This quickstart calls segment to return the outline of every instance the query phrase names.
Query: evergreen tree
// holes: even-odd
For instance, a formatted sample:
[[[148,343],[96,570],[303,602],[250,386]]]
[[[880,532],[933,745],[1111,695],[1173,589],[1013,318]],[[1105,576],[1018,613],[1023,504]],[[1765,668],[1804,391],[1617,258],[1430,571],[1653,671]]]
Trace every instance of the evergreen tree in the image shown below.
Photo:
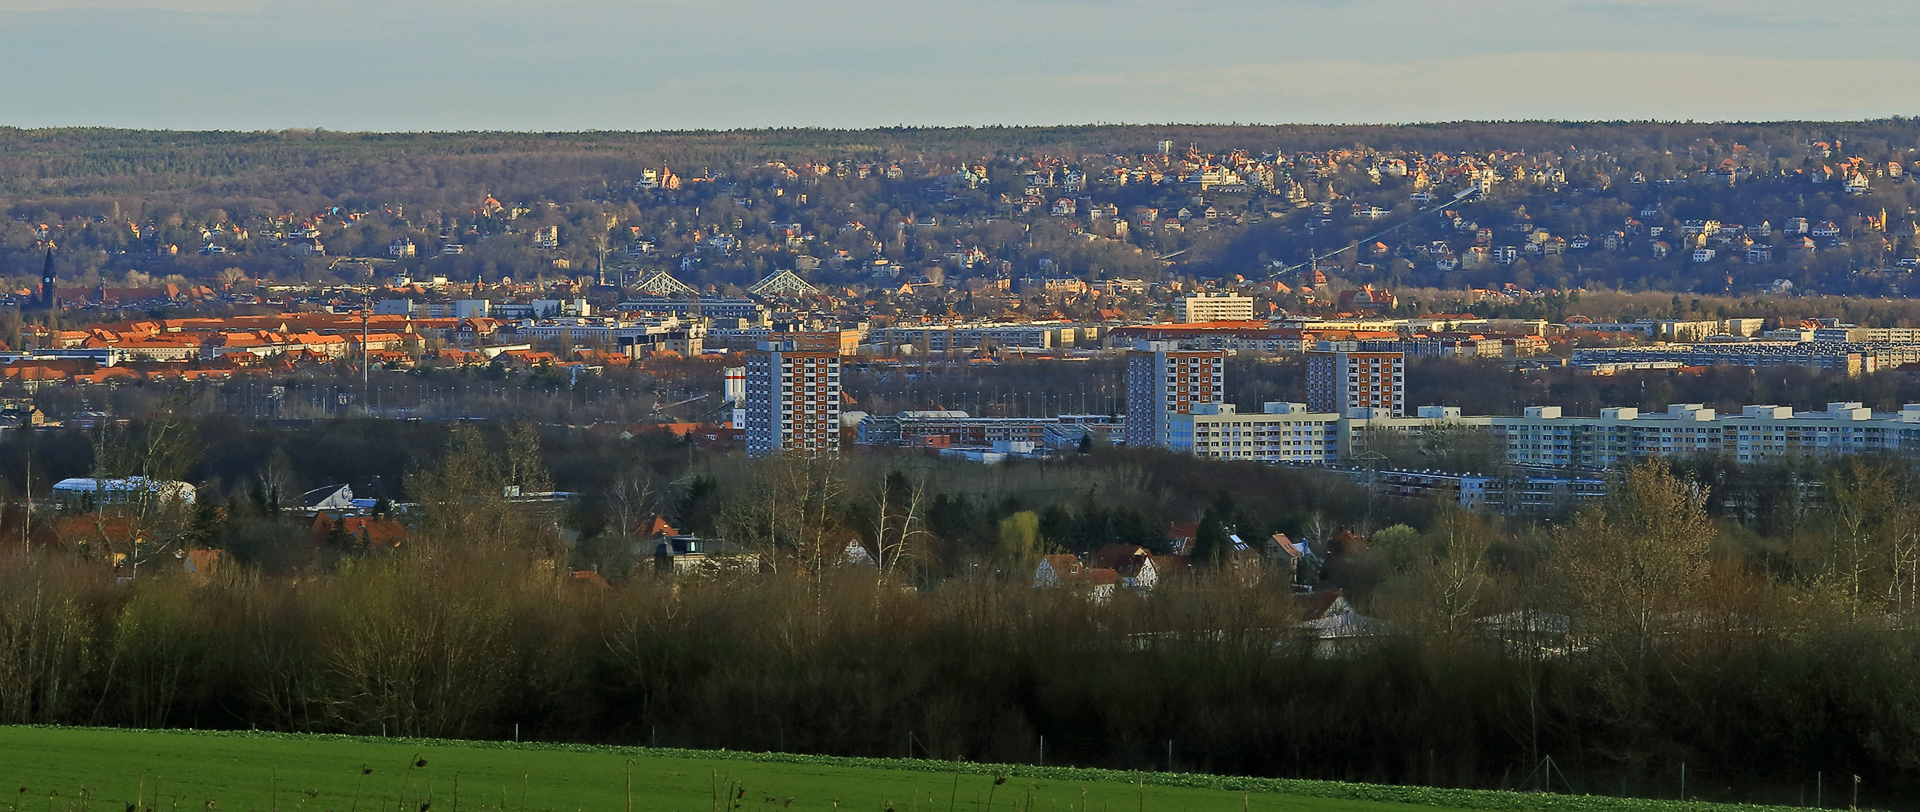
[[[1226,527],[1218,512],[1210,508],[1203,516],[1198,528],[1191,553],[1194,565],[1210,567],[1221,566],[1227,562],[1232,550]]]

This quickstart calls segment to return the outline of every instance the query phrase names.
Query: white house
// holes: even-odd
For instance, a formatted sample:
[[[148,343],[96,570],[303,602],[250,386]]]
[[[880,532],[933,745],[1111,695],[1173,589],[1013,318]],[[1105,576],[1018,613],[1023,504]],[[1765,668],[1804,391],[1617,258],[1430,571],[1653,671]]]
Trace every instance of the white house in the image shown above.
[[[1076,556],[1061,554],[1045,556],[1036,568],[1033,580],[1034,588],[1074,587],[1086,591],[1093,602],[1106,603],[1120,581],[1119,574],[1111,568],[1086,568]]]

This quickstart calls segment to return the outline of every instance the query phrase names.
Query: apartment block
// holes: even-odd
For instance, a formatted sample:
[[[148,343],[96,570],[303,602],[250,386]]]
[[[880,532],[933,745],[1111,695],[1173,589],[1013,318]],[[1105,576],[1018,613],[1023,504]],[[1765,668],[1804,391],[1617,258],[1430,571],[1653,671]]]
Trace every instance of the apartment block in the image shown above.
[[[841,356],[837,351],[802,350],[794,342],[775,339],[760,343],[760,349],[748,355],[745,370],[744,416],[747,454],[758,457],[782,453],[833,454],[840,450]]]
[[[1599,417],[1568,417],[1557,407],[1530,407],[1522,417],[1492,418],[1492,438],[1512,463],[1606,469],[1639,459],[1718,455],[1741,463],[1863,454],[1920,455],[1920,404],[1907,404],[1898,412],[1876,413],[1857,402],[1834,402],[1823,411],[1797,412],[1788,406],[1748,405],[1739,414],[1721,414],[1700,404],[1673,404],[1664,412],[1646,413],[1627,407],[1603,409]]]
[[[434,301],[403,299],[383,299],[375,302],[373,311],[374,315],[399,315],[425,319],[448,318],[485,318],[495,316],[492,310],[496,305],[488,300],[483,299],[448,301]]]
[[[844,356],[857,354],[862,335],[859,330],[811,330],[770,333],[768,339],[790,344],[795,351],[806,352],[831,353]]]
[[[1307,352],[1307,408],[1311,411],[1344,414],[1356,408],[1385,409],[1395,418],[1404,414],[1404,354],[1397,352],[1316,351]]]
[[[1192,323],[1226,321],[1248,321],[1253,319],[1253,299],[1249,296],[1228,293],[1216,295],[1198,295],[1181,298],[1176,305],[1176,319],[1183,323]]]
[[[1224,351],[1181,351],[1176,342],[1139,342],[1127,357],[1127,408],[1124,436],[1129,446],[1169,446],[1173,416],[1191,414],[1199,407],[1222,404]]]
[[[1171,415],[1168,447],[1173,450],[1203,457],[1267,462],[1322,463],[1338,459],[1341,420],[1337,414],[1310,412],[1303,403],[1271,402],[1265,404],[1261,413],[1240,414],[1233,404],[1203,404],[1190,413]]]
[[[932,411],[905,411],[890,415],[869,415],[861,419],[856,428],[856,441],[862,445],[940,448],[993,447],[1003,443],[1028,443],[1037,448],[1074,448],[1088,435],[1116,428],[1110,415],[1063,415],[1055,417],[978,417],[961,410],[936,410]]]
[[[1920,344],[1888,344],[1820,341],[1757,341],[1740,343],[1673,344],[1655,347],[1626,347],[1582,348],[1574,351],[1572,361],[1577,366],[1596,369],[1612,365],[1658,362],[1674,362],[1688,366],[1741,366],[1759,368],[1797,366],[1828,370],[1854,376],[1920,361]]]
[[[1092,338],[1099,332],[1093,327],[1056,322],[1014,323],[981,322],[977,323],[912,325],[872,329],[868,340],[888,352],[905,351],[924,353],[941,353],[992,346],[1012,349],[1045,350],[1075,346],[1082,335]]]
[[[1611,491],[1612,482],[1606,477],[1587,474],[1534,472],[1501,474],[1465,474],[1426,470],[1377,469],[1368,467],[1336,470],[1357,484],[1385,496],[1424,501],[1440,500],[1457,503],[1465,509],[1508,515],[1533,515],[1565,511],[1580,504],[1605,498]]]
[[[1920,328],[1895,327],[1887,328],[1864,328],[1852,326],[1815,328],[1812,332],[1811,340],[1817,342],[1836,342],[1866,344],[1920,344]]]
[[[1605,408],[1596,416],[1568,416],[1558,406],[1531,406],[1518,416],[1467,416],[1458,407],[1422,406],[1411,416],[1392,415],[1386,408],[1357,408],[1338,414],[1295,403],[1268,403],[1260,414],[1240,414],[1232,404],[1205,404],[1169,417],[1168,448],[1201,457],[1310,464],[1369,458],[1369,447],[1409,448],[1438,437],[1453,443],[1480,433],[1507,465],[1526,471],[1615,469],[1639,460],[1715,455],[1740,463],[1884,453],[1920,459],[1920,404],[1907,404],[1897,412],[1874,412],[1857,402],[1835,402],[1818,412],[1771,405],[1747,405],[1738,413],[1719,413],[1700,404],[1674,404],[1657,413],[1626,407]]]
[[[770,324],[771,314],[767,306],[751,299],[739,298],[687,298],[643,297],[619,303],[617,309],[621,311],[635,311],[655,313],[670,313],[683,316],[701,316],[717,319],[745,319],[749,325],[764,326]]]
[[[1297,328],[1271,328],[1258,324],[1166,324],[1132,325],[1114,328],[1107,335],[1114,347],[1125,347],[1141,341],[1171,341],[1184,350],[1225,350],[1270,352],[1301,352],[1312,346],[1316,334]]]

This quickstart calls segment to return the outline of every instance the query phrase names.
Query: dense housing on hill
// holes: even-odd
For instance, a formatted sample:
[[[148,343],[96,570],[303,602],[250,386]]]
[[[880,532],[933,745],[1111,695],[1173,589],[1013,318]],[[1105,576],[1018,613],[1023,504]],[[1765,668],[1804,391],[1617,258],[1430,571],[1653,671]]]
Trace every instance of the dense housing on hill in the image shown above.
[[[0,198],[11,217],[0,225],[0,268],[20,277],[36,271],[48,244],[61,247],[60,274],[90,288],[136,274],[210,280],[231,267],[247,278],[343,278],[391,269],[455,279],[581,275],[633,284],[666,270],[695,285],[747,285],[783,270],[782,285],[936,283],[973,277],[1047,278],[1074,285],[1107,278],[1256,277],[1329,272],[1396,285],[1655,288],[1696,291],[1813,290],[1876,293],[1897,291],[1916,260],[1913,173],[1920,123],[1896,120],[1823,124],[1465,123],[1394,127],[1117,127],[686,133],[487,134],[169,133],[100,130],[0,131]]]

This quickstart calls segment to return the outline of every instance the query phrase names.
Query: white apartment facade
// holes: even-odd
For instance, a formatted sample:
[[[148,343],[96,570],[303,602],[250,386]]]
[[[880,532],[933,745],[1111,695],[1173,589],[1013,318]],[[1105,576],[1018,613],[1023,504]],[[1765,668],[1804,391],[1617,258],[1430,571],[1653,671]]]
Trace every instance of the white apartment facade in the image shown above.
[[[1208,458],[1281,463],[1324,463],[1339,459],[1341,419],[1332,413],[1310,413],[1302,403],[1272,402],[1264,404],[1262,413],[1241,414],[1233,404],[1203,404],[1191,413],[1170,415],[1169,449]]]
[[[1195,295],[1180,299],[1176,306],[1176,320],[1182,323],[1192,323],[1222,321],[1249,321],[1253,319],[1253,298],[1245,295],[1228,293],[1216,295]]]
[[[1084,332],[1090,336],[1098,332],[1092,328],[1062,322],[1002,323],[996,321],[953,324],[903,325],[871,329],[867,341],[878,346],[889,348],[909,347],[918,352],[935,353],[974,349],[989,346],[1020,349],[1043,350],[1074,346]]]
[[[1352,460],[1364,454],[1370,441],[1387,432],[1413,438],[1442,425],[1487,432],[1487,439],[1508,464],[1530,468],[1612,469],[1643,459],[1674,459],[1717,454],[1742,464],[1792,459],[1881,454],[1920,457],[1920,404],[1906,404],[1897,412],[1874,412],[1857,402],[1834,402],[1818,412],[1771,405],[1747,405],[1738,413],[1721,414],[1700,404],[1674,404],[1662,412],[1645,412],[1629,407],[1606,408],[1597,416],[1568,416],[1557,406],[1528,406],[1520,416],[1464,416],[1457,407],[1424,406],[1414,416],[1393,416],[1383,409],[1355,409],[1343,414],[1312,410],[1299,403],[1268,403],[1260,414],[1240,414],[1232,404],[1204,404],[1190,413],[1170,415],[1169,449],[1206,458],[1309,464]]]
[[[1907,404],[1897,412],[1876,413],[1857,402],[1834,402],[1821,411],[1800,411],[1776,405],[1748,405],[1739,412],[1722,414],[1701,404],[1671,404],[1665,412],[1646,412],[1630,407],[1604,408],[1598,416],[1568,416],[1557,406],[1528,406],[1520,416],[1461,416],[1457,408],[1421,407],[1419,417],[1367,418],[1361,413],[1340,422],[1341,457],[1350,457],[1364,447],[1367,432],[1386,430],[1415,432],[1438,420],[1484,430],[1507,463],[1520,466],[1610,469],[1644,459],[1673,459],[1716,454],[1740,463],[1864,454],[1920,455],[1920,404]]]
[[[1920,344],[1920,328],[1894,327],[1867,328],[1847,326],[1841,327],[1825,327],[1813,329],[1808,340],[1819,342],[1834,342],[1876,344]]]
[[[1521,418],[1492,418],[1493,441],[1505,449],[1508,462],[1598,468],[1608,468],[1638,459],[1687,457],[1714,453],[1741,463],[1860,454],[1920,455],[1920,404],[1905,404],[1899,412],[1875,413],[1858,402],[1833,402],[1823,411],[1800,411],[1776,405],[1746,405],[1740,413],[1719,414],[1701,404],[1672,404],[1666,412],[1646,413],[1627,407],[1603,409],[1599,417],[1565,417],[1558,407],[1529,407]]]

